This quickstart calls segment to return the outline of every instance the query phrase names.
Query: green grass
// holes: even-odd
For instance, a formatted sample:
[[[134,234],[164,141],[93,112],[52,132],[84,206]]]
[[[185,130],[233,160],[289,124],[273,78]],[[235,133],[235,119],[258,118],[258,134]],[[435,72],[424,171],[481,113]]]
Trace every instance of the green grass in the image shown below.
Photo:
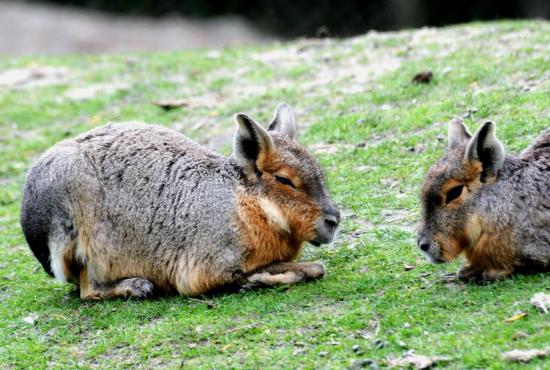
[[[235,48],[217,52],[199,50],[170,53],[54,57],[0,58],[0,72],[17,68],[65,67],[64,82],[40,86],[0,87],[0,368],[121,368],[161,366],[171,368],[343,368],[368,357],[380,366],[412,349],[418,354],[450,357],[442,368],[515,368],[502,360],[501,353],[513,349],[542,348],[550,344],[550,321],[528,303],[534,293],[550,289],[550,275],[519,276],[486,287],[447,282],[444,275],[456,271],[461,261],[446,265],[429,265],[415,248],[414,225],[419,216],[418,189],[428,168],[444,151],[445,121],[462,114],[472,130],[485,118],[498,123],[498,134],[511,152],[520,152],[550,123],[550,22],[504,22],[473,24],[434,30],[421,30],[374,34],[347,40],[314,41],[306,40],[257,48]],[[336,245],[316,249],[308,246],[302,256],[304,260],[323,260],[329,272],[321,281],[288,287],[192,299],[174,296],[147,301],[117,300],[105,302],[81,302],[70,285],[58,283],[47,277],[26,246],[18,221],[19,206],[26,169],[37,156],[57,141],[111,121],[142,120],[171,127],[229,154],[233,127],[231,114],[243,110],[266,122],[277,103],[284,100],[297,108],[301,141],[317,155],[325,169],[331,193],[346,215]],[[127,84],[125,89],[100,93],[87,101],[73,101],[65,95],[72,88],[115,82]],[[165,112],[151,102],[169,98],[188,99],[188,106]],[[431,69],[435,80],[425,86],[410,83],[413,74]],[[526,368],[549,368],[550,360],[535,359]],[[520,310],[529,315],[515,322],[504,321]],[[22,319],[36,313],[36,323],[28,324]],[[359,354],[352,351],[352,345],[360,345]]]

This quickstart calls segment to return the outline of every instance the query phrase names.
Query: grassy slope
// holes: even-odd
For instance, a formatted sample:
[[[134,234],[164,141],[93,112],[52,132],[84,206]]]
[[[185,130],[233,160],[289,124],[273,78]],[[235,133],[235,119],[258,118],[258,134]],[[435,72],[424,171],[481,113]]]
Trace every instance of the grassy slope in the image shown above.
[[[419,216],[418,190],[428,166],[440,156],[445,145],[437,136],[447,134],[443,123],[455,115],[467,115],[467,122],[473,130],[480,120],[491,118],[499,124],[499,135],[511,151],[520,152],[550,121],[550,24],[541,22],[506,22],[370,35],[342,41],[304,41],[255,49],[230,49],[222,52],[192,51],[162,54],[11,59],[0,59],[0,70],[33,67],[60,67],[66,81],[46,86],[0,87],[0,367],[101,367],[164,366],[265,368],[270,367],[345,367],[360,359],[371,358],[381,365],[413,348],[418,354],[449,356],[449,368],[509,368],[501,359],[501,352],[515,348],[538,348],[550,343],[550,322],[527,303],[535,292],[550,289],[550,275],[521,276],[489,286],[465,286],[445,279],[445,274],[456,271],[460,262],[437,267],[424,261],[414,247],[414,223]],[[107,122],[137,119],[168,125],[228,153],[232,126],[230,115],[242,109],[265,121],[276,104],[283,99],[295,106],[302,124],[301,140],[317,154],[326,170],[330,189],[346,215],[337,245],[316,249],[308,247],[301,258],[326,262],[329,276],[315,283],[193,300],[182,297],[169,297],[151,301],[118,300],[98,303],[80,303],[69,285],[57,283],[47,277],[26,247],[18,222],[20,191],[28,164],[54,142]],[[126,89],[102,92],[89,100],[75,101],[65,95],[72,88],[92,85],[105,90],[114,82],[126,84]],[[188,99],[190,107],[166,112],[151,104],[153,100],[170,97]],[[429,86],[409,83],[416,71],[431,69],[436,77]],[[521,310],[529,316],[509,324],[504,320]],[[534,360],[529,367],[550,367],[550,361]],[[39,315],[34,326],[22,320],[32,313]],[[360,345],[362,354],[351,351],[354,344]],[[513,340],[520,331],[528,335]]]

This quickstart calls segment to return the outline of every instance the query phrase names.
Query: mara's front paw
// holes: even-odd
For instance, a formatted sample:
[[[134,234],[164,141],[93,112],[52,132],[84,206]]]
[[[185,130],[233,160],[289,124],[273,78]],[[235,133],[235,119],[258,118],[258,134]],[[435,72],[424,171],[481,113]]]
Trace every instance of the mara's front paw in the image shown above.
[[[475,283],[480,284],[487,284],[504,279],[510,275],[512,271],[506,270],[492,269],[484,270],[475,266],[469,265],[467,266],[463,266],[458,272],[458,278],[463,281]]]
[[[324,276],[326,272],[324,265],[320,262],[312,262],[314,263],[310,263],[304,264],[302,269],[300,270],[304,273],[307,280],[311,280],[318,279]]]
[[[263,272],[251,274],[248,278],[248,284],[254,286],[258,286],[265,285],[269,286],[282,285],[294,284],[303,281],[305,277],[303,273],[296,271],[287,271],[283,273],[273,274],[267,272]]]
[[[466,282],[480,282],[484,279],[482,279],[483,270],[478,267],[471,265],[465,265],[460,268],[457,274],[459,280]]]

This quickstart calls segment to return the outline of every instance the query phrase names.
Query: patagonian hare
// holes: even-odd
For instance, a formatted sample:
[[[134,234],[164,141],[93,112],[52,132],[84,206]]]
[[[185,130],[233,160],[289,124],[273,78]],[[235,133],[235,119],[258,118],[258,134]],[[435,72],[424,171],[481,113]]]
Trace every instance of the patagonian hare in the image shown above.
[[[449,140],[446,154],[430,170],[426,178],[422,192],[423,217],[418,235],[418,247],[434,262],[444,262],[452,260],[464,252],[467,261],[458,274],[459,278],[465,281],[484,283],[502,279],[516,272],[550,271],[550,128],[544,132],[519,156],[508,155],[495,133],[496,125],[492,122],[485,122],[472,137],[461,119],[454,119],[449,126]]]
[[[24,190],[21,213],[21,225],[29,246],[46,271],[58,280],[71,282],[79,286],[81,299],[102,299],[114,297],[148,297],[156,293],[178,292],[188,296],[195,296],[229,285],[246,287],[292,283],[322,277],[326,271],[321,263],[293,263],[305,241],[318,245],[333,241],[341,217],[328,193],[320,165],[296,140],[295,116],[291,108],[283,103],[278,108],[267,130],[245,114],[236,114],[235,119],[238,127],[234,139],[234,151],[230,157],[224,157],[169,129],[135,122],[103,126],[59,143],[46,152],[30,169]]]

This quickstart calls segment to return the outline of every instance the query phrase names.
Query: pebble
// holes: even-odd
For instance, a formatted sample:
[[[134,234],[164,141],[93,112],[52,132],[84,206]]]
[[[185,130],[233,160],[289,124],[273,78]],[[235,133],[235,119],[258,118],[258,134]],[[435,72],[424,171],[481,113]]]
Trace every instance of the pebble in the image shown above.
[[[364,353],[361,348],[358,344],[354,344],[352,347],[352,350],[354,353],[359,355]]]
[[[375,361],[374,361],[370,359],[361,359],[357,360],[353,360],[351,368],[354,369],[365,368],[369,367],[371,369],[377,369],[379,368]]]

